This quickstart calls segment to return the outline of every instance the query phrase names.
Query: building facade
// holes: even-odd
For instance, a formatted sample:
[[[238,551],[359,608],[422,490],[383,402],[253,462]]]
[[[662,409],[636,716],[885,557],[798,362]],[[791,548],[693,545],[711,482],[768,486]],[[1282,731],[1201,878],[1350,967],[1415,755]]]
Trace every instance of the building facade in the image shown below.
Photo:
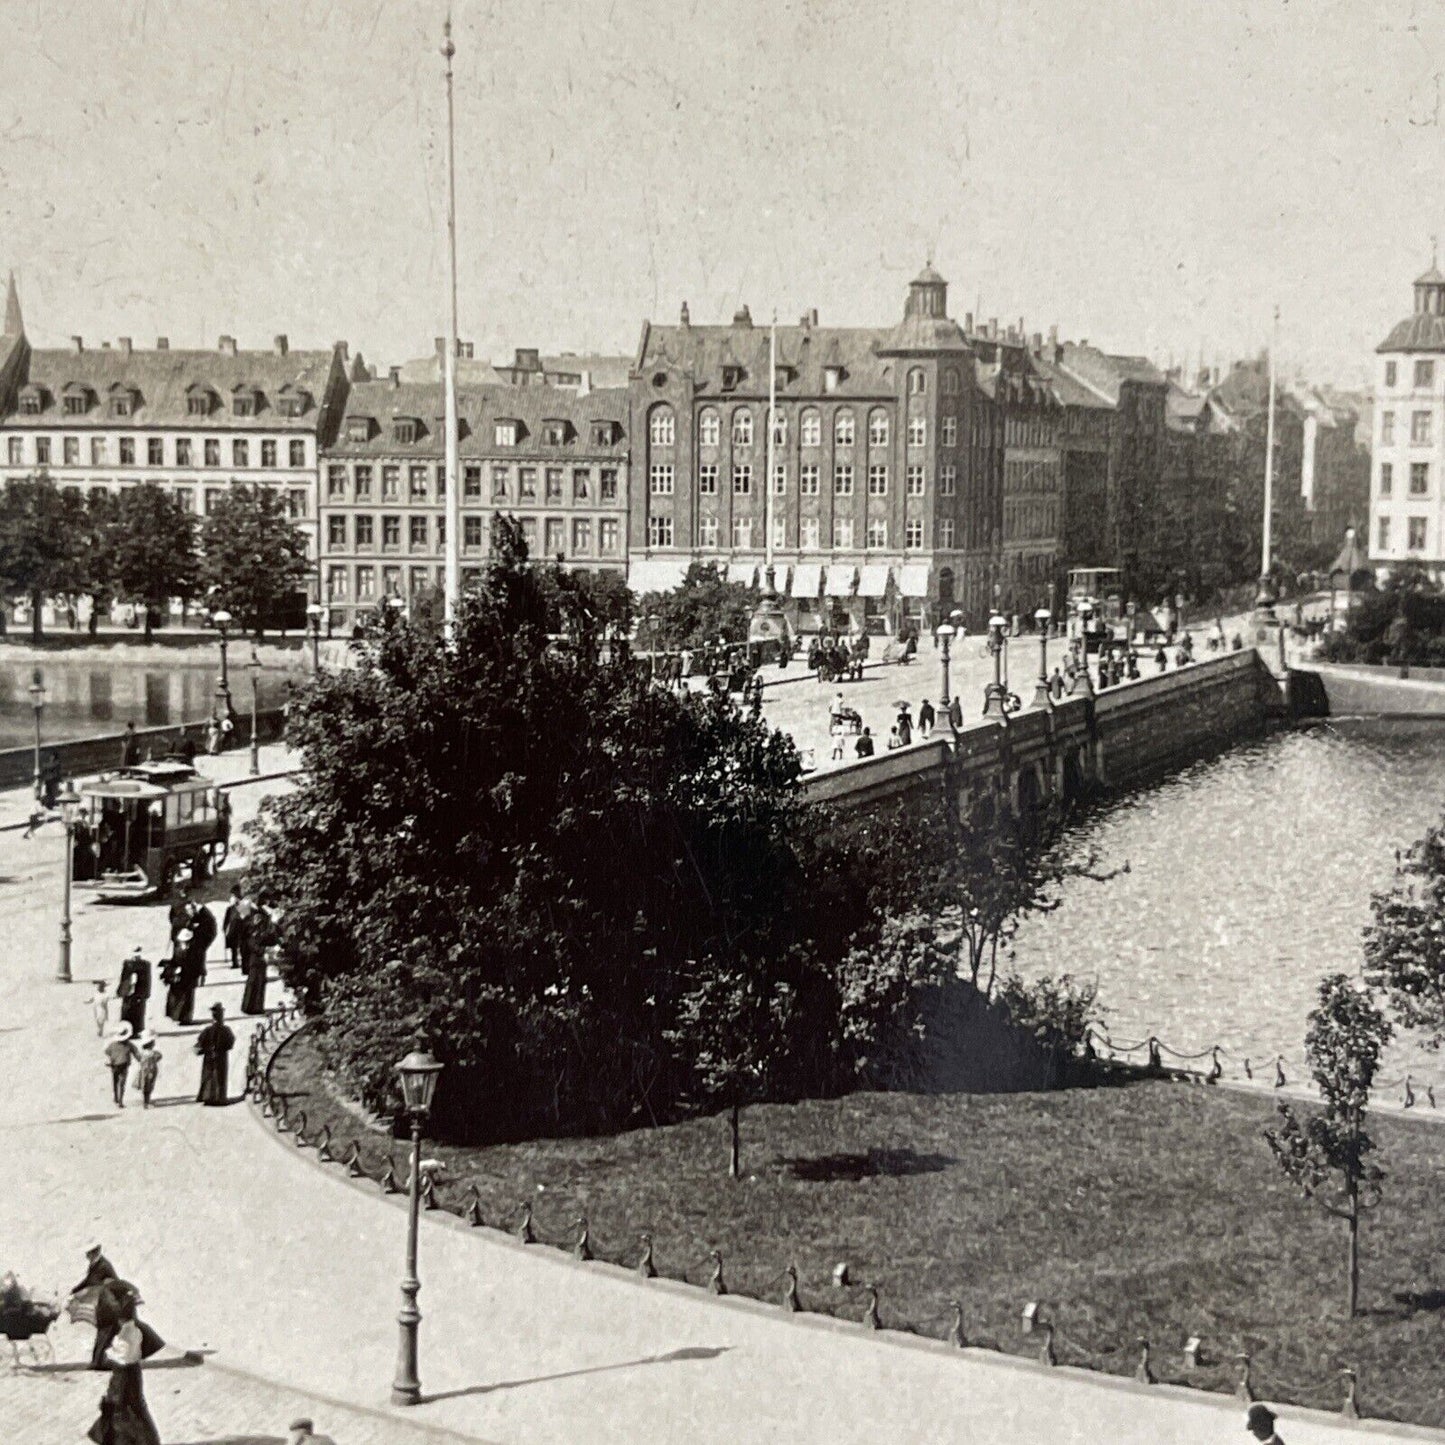
[[[517,518],[532,554],[559,560],[569,567],[625,574],[629,452],[626,391],[596,391],[583,395],[571,390],[535,385],[467,387],[458,389],[463,584],[476,577],[489,548],[491,516],[499,511]],[[397,376],[352,384],[334,439],[322,452],[320,513],[322,594],[331,633],[346,633],[389,596],[409,603],[443,585],[446,495],[443,386],[434,382],[406,383]]]

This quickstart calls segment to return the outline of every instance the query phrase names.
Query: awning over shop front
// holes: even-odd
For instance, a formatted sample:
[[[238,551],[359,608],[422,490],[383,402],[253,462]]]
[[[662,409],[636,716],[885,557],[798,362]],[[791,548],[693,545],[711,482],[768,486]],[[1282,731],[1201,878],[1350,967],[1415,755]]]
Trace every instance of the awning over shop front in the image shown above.
[[[808,563],[795,564],[793,570],[791,594],[795,599],[809,601],[816,600],[820,593],[822,581],[822,568],[820,564]]]
[[[891,570],[886,564],[865,564],[861,570],[857,595],[868,598],[883,598],[887,591]]]
[[[906,598],[925,598],[929,595],[930,581],[930,566],[926,563],[905,563],[899,571],[898,588],[900,594]]]
[[[648,593],[674,590],[681,584],[688,566],[688,559],[639,558],[629,561],[627,584],[630,590],[639,595]]]
[[[749,587],[755,585],[758,571],[758,564],[754,562],[745,562],[735,560],[728,562],[726,580],[730,583],[739,583]]]
[[[827,567],[824,595],[831,598],[844,598],[852,595],[858,569],[850,565],[836,565]]]

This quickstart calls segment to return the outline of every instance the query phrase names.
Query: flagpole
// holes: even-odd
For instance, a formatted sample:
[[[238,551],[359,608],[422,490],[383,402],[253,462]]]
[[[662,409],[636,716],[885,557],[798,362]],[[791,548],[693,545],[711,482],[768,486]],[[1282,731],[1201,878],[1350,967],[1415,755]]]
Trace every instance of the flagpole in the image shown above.
[[[775,592],[774,545],[774,489],[777,396],[776,391],[777,361],[776,354],[777,316],[774,310],[770,334],[769,402],[767,424],[765,493],[765,588],[768,593]]]
[[[1276,396],[1276,358],[1279,310],[1277,305],[1274,309],[1269,358],[1268,408],[1265,468],[1261,577],[1270,577],[1272,561],[1272,505]]]
[[[446,63],[447,129],[447,216],[449,304],[444,370],[445,408],[445,493],[444,617],[447,637],[454,640],[461,592],[461,479],[459,473],[459,430],[456,369],[458,342],[453,58],[455,51],[451,31],[451,18],[449,14],[444,26],[444,41],[441,51]]]

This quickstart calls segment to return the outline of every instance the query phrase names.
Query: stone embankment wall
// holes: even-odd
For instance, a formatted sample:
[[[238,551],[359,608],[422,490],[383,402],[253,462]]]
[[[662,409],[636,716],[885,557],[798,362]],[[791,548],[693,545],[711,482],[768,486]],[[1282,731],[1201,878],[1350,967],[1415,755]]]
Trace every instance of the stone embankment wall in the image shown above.
[[[1423,718],[1445,718],[1445,669],[1320,663],[1290,671],[1291,697],[1298,700],[1298,711],[1305,716]]]
[[[1072,696],[1059,703],[1017,714],[1004,722],[981,718],[968,724],[954,737],[950,729],[938,730],[929,741],[818,773],[804,781],[806,796],[853,811],[905,804],[944,806],[956,786],[960,811],[969,800],[989,793],[1021,811],[1046,798],[1130,786],[1264,731],[1269,719],[1284,714],[1281,686],[1254,650],[1248,649],[1121,685],[1094,696]],[[956,767],[956,782],[950,783],[950,767]]]

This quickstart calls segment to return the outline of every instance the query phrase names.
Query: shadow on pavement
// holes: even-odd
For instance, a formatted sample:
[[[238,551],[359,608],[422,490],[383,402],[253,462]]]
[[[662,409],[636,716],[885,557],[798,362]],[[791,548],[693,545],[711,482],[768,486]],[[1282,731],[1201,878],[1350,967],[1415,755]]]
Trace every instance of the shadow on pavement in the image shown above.
[[[958,1162],[954,1157],[933,1153],[920,1153],[908,1148],[871,1148],[865,1153],[837,1154],[808,1158],[791,1158],[781,1161],[796,1178],[809,1182],[859,1181],[868,1177],[901,1177],[944,1172]]]
[[[58,1125],[99,1122],[117,1117],[118,1110],[106,1113],[97,1113],[45,1121],[47,1125]]]
[[[464,1397],[481,1395],[531,1385],[544,1384],[579,1377],[655,1364],[714,1359],[726,1352],[729,1347],[685,1347],[665,1354],[511,1381],[502,1381],[433,1394],[424,1394],[420,1403],[425,1404]]]

